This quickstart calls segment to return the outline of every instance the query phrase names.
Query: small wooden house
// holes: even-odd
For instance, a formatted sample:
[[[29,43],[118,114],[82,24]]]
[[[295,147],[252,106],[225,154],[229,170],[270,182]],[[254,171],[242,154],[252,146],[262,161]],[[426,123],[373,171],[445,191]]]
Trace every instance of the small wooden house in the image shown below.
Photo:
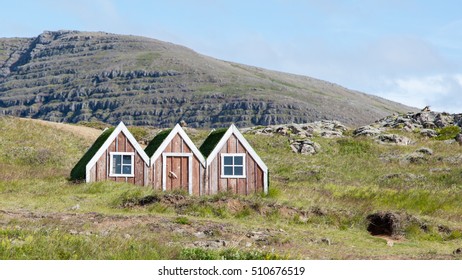
[[[146,186],[150,184],[149,177],[150,163],[149,158],[130,132],[121,121],[117,127],[108,129],[104,131],[71,171],[71,179],[76,180],[85,180],[86,182],[105,181],[103,180],[122,182],[127,182],[142,186]]]
[[[206,176],[204,189],[206,190],[206,194],[215,194],[219,192],[230,192],[245,195],[261,192],[268,193],[268,168],[233,123],[228,129],[219,129],[211,132],[199,149],[206,158]]]
[[[177,124],[174,128],[162,131],[156,135],[144,150],[150,159],[150,165],[151,171],[149,176],[152,183],[153,188],[157,190],[169,191],[178,189],[187,191],[189,194],[198,195],[203,195],[205,191],[201,188],[204,184],[205,164],[205,160],[203,156],[179,124]]]
[[[228,129],[219,129],[211,132],[199,149],[194,144],[180,125],[176,125],[173,129],[163,130],[156,135],[144,150],[140,146],[122,122],[116,128],[106,129],[79,161],[71,172],[71,179],[91,182],[108,180],[122,182],[127,182],[143,186],[150,186],[157,190],[169,191],[178,189],[187,191],[190,195],[209,195],[221,192],[230,192],[245,195],[262,192],[268,193],[268,168],[235,126],[231,125]]]

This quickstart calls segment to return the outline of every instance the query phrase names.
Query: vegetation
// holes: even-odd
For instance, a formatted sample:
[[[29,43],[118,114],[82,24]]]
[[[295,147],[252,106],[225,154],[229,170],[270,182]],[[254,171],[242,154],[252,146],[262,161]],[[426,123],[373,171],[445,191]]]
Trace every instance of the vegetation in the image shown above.
[[[181,120],[185,120],[190,127],[223,127],[233,123],[241,127],[253,125],[312,121],[323,117],[351,124],[368,123],[395,112],[405,112],[412,109],[403,105],[343,88],[334,84],[306,77],[281,73],[218,60],[204,56],[184,47],[147,38],[111,34],[99,32],[47,31],[34,38],[0,38],[0,96],[3,114],[44,119],[57,122],[82,123],[97,128],[104,128],[104,123],[115,125],[121,120],[128,126],[159,125],[163,127],[172,127]]]
[[[5,117],[0,119],[0,229],[0,259],[461,259],[453,251],[462,246],[462,148],[456,143],[443,142],[422,137],[419,133],[402,133],[416,142],[409,146],[380,145],[368,138],[314,138],[322,147],[322,152],[312,156],[291,153],[286,136],[244,135],[270,168],[270,194],[244,197],[226,193],[201,197],[192,197],[183,192],[165,193],[124,183],[102,182],[87,184],[76,184],[69,180],[70,171],[92,143],[68,131],[57,131],[39,123]],[[367,232],[367,216],[379,212],[390,212],[403,217],[400,236],[376,237]],[[422,147],[430,148],[433,152],[418,163],[402,160]],[[208,132],[192,130],[187,132],[198,145]]]
[[[453,139],[461,132],[461,128],[457,126],[447,126],[437,130],[438,134],[439,135],[435,138],[438,140],[446,140]]]

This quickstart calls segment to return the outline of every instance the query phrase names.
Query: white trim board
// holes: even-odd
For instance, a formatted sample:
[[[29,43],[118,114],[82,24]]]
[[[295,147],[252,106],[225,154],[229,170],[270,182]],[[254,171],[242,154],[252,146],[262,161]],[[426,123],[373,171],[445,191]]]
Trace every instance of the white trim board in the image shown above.
[[[250,156],[254,159],[258,166],[262,169],[263,173],[263,181],[264,193],[267,194],[268,192],[268,182],[267,178],[268,174],[268,168],[248,142],[233,123],[229,128],[209,155],[206,160],[206,167],[207,169],[231,136],[233,133],[243,146]]]
[[[149,158],[133,136],[126,127],[122,121],[118,125],[100,148],[86,165],[86,182],[89,183],[90,181],[90,172],[92,168],[103,154],[108,149],[110,145],[116,138],[121,132],[126,136],[129,142],[130,142],[146,164],[149,167]]]
[[[179,124],[176,124],[174,128],[164,140],[151,157],[150,160],[151,160],[150,165],[152,166],[155,162],[160,156],[166,148],[171,141],[172,141],[176,134],[179,134],[184,141],[185,141],[187,145],[191,150],[194,155],[198,158],[201,164],[205,167],[205,160],[202,154],[197,148],[189,137],[183,129]]]
[[[109,168],[109,172],[108,176],[111,177],[125,177],[130,178],[134,177],[134,167],[135,163],[134,159],[135,153],[133,152],[110,152],[109,155],[109,162],[110,160]],[[114,160],[113,156],[115,155],[120,155],[124,156],[125,155],[129,155],[131,159],[130,168],[130,174],[126,174],[120,173],[122,174],[117,174],[113,173],[114,164]],[[123,163],[123,159],[122,157],[121,168],[123,173],[123,167],[125,164]]]
[[[244,153],[221,153],[221,159],[220,178],[226,179],[224,178],[239,178],[241,179],[246,178],[246,154]],[[225,165],[224,162],[224,157],[227,157],[225,156],[232,157],[234,162],[234,157],[242,157],[242,165],[237,165],[242,167],[243,169],[243,174],[241,175],[234,175],[234,167],[236,166],[233,161],[233,165]],[[231,166],[233,170],[233,175],[224,175],[224,170],[225,166]]]
[[[167,157],[188,157],[188,192],[191,196],[193,191],[192,188],[192,161],[193,153],[162,153],[162,190],[166,192],[166,182],[167,178],[166,173],[167,173],[166,166],[166,161]]]

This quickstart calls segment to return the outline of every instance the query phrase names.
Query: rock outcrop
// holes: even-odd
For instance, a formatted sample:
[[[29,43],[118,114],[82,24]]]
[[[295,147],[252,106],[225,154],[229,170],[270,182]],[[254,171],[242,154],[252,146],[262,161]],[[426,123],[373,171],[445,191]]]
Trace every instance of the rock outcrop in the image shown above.
[[[204,56],[184,47],[143,37],[127,36],[98,32],[58,31],[47,31],[34,38],[0,38],[0,115],[10,115],[37,118],[58,122],[76,123],[82,121],[100,121],[110,124],[116,124],[121,120],[130,125],[148,125],[158,127],[172,127],[181,120],[187,121],[189,127],[223,127],[233,123],[240,127],[256,125],[271,125],[285,123],[303,123],[326,119],[335,119],[350,125],[365,124],[395,112],[404,112],[412,108],[383,99],[349,90],[331,83],[311,78],[272,71],[219,60]]]

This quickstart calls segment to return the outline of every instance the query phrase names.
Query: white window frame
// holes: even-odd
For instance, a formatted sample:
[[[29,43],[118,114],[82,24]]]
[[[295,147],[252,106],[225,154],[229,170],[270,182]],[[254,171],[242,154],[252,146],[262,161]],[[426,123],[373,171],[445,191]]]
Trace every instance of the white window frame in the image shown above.
[[[109,176],[112,177],[134,177],[134,165],[135,165],[134,161],[134,157],[135,153],[133,152],[110,152],[110,171]],[[131,157],[131,170],[130,174],[117,174],[113,173],[114,161],[114,159],[113,161],[115,155],[119,155],[123,156],[126,155],[130,155]],[[122,165],[121,170],[123,170],[123,158],[122,161]]]
[[[221,153],[221,178],[246,178],[246,154],[244,153]],[[225,175],[224,172],[224,166],[225,168],[224,161],[224,157],[227,156],[233,156],[233,157],[237,156],[241,156],[243,159],[243,165],[242,163],[243,170],[243,174],[241,175]],[[235,164],[232,165],[233,169],[233,174],[234,172],[234,167],[236,166],[242,166],[240,165],[233,165]],[[231,166],[229,165],[228,165],[225,166]],[[234,159],[233,162],[234,163]]]

